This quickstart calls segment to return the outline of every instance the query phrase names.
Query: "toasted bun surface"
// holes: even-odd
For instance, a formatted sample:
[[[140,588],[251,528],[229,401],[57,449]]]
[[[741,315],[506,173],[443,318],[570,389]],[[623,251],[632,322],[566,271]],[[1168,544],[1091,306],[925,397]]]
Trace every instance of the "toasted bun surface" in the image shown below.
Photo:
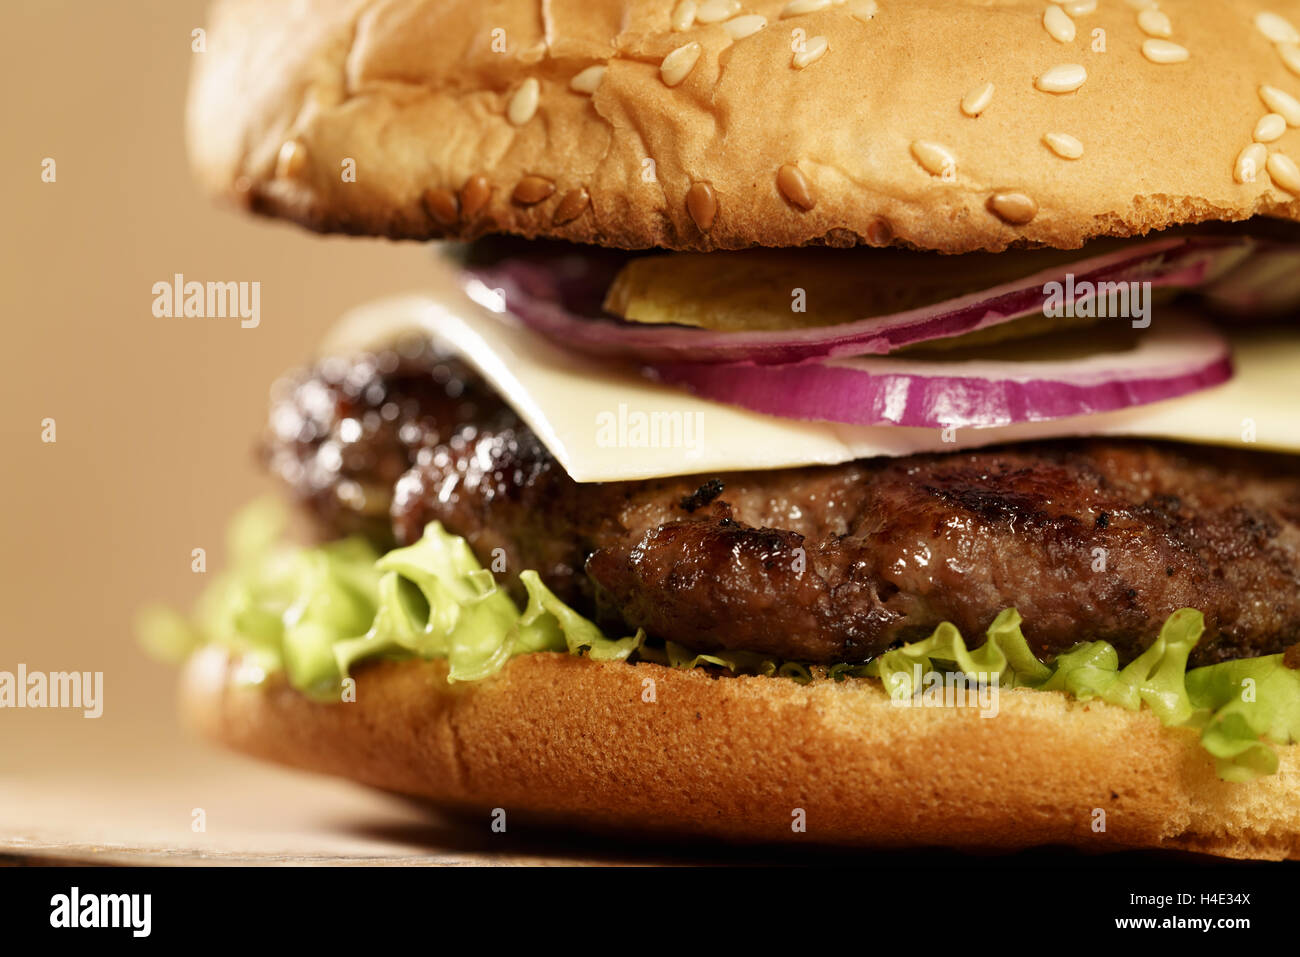
[[[331,0],[309,4],[279,0],[218,0],[212,12],[204,54],[196,56],[187,133],[193,162],[208,189],[316,229],[412,238],[511,233],[621,246],[695,249],[899,242],[949,253],[1035,242],[1070,249],[1096,235],[1129,235],[1172,225],[1264,215],[1300,220],[1297,181],[1260,170],[1254,182],[1234,182],[1234,165],[1266,112],[1262,84],[1300,96],[1300,77],[1289,71],[1282,51],[1253,22],[1263,6],[1300,25],[1300,0],[1164,0],[1172,41],[1190,53],[1185,62],[1155,63],[1142,52],[1148,38],[1129,3],[1107,0],[1074,20],[1075,39],[1061,43],[1044,26],[1044,0],[799,0],[814,12],[782,16],[787,0],[706,0],[689,29],[672,29],[676,0],[404,0]],[[1046,93],[1035,86],[1050,69],[1071,63],[1084,67],[1088,78],[1076,92]],[[766,26],[738,40],[723,22],[699,22],[729,13],[763,16]],[[1300,158],[1300,131],[1289,128],[1262,150]],[[1061,158],[1043,139],[1061,132],[1083,144],[1079,159]],[[993,95],[976,118],[963,112],[963,99],[988,82]],[[797,69],[795,46],[810,58],[825,42],[826,52]]]
[[[355,703],[315,704],[274,678],[262,687],[233,682],[235,663],[216,648],[190,659],[181,697],[188,720],[208,736],[249,754],[466,809],[504,809],[592,828],[707,836],[734,840],[895,847],[938,846],[1009,849],[1063,844],[1085,849],[1172,848],[1236,857],[1300,858],[1300,745],[1284,748],[1280,773],[1245,784],[1221,782],[1191,729],[1164,729],[1151,714],[1026,690],[1002,692],[996,717],[982,718],[977,708],[904,708],[893,706],[879,684],[864,679],[803,685],[780,678],[711,676],[648,664],[600,663],[553,653],[514,657],[497,677],[476,685],[447,685],[444,662],[380,662],[358,670]],[[796,808],[805,812],[806,832],[795,832]]]

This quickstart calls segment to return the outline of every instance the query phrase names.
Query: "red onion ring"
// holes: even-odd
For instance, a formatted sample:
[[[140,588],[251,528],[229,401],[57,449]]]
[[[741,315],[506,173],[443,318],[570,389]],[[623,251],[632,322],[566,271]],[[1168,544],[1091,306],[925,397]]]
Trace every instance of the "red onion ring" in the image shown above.
[[[832,421],[860,425],[890,425],[927,428],[988,427],[1093,414],[1172,398],[1222,383],[1232,376],[1230,346],[1210,325],[1194,319],[1165,316],[1139,335],[1136,347],[1118,355],[1085,353],[1079,358],[1028,361],[968,360],[938,362],[928,359],[866,357],[787,365],[673,363],[646,369],[647,374],[711,399],[786,418]]]
[[[1300,310],[1300,248],[1290,244],[1262,243],[1241,263],[1197,291],[1210,307],[1235,319],[1271,319]]]
[[[1076,283],[1151,281],[1153,287],[1195,288],[1249,254],[1250,241],[1238,238],[1199,236],[1162,238],[1046,270],[991,289],[982,290],[919,309],[832,326],[790,331],[722,332],[679,326],[648,325],[601,317],[593,307],[612,278],[607,265],[579,256],[547,261],[511,260],[467,271],[461,276],[466,293],[481,304],[497,312],[507,311],[530,328],[569,349],[600,356],[637,359],[648,362],[743,362],[778,365],[846,356],[888,353],[908,345],[959,335],[1037,313],[1049,299],[1043,287],[1073,272]]]

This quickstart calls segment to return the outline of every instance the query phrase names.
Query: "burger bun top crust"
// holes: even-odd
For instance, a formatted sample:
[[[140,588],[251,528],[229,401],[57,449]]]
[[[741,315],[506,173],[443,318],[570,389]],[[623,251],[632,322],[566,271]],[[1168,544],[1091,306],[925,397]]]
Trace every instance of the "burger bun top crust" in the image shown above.
[[[203,53],[196,53],[186,136],[197,176],[210,192],[318,230],[418,239],[509,233],[631,248],[726,249],[762,246],[897,244],[950,253],[1033,245],[1075,248],[1094,236],[1128,236],[1175,225],[1263,216],[1300,220],[1300,129],[1300,57],[1288,27],[1300,23],[1300,0],[1269,0],[1267,19],[1258,0],[1165,0],[1143,19],[1125,0],[1056,4],[1035,0],[614,0],[320,0],[218,0],[211,12]],[[1248,151],[1261,118],[1274,111],[1283,115],[1281,135]]]

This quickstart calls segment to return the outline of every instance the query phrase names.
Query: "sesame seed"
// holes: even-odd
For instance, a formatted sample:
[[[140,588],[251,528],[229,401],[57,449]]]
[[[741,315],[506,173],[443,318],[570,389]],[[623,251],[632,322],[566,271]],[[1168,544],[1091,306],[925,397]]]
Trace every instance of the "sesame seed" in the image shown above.
[[[584,186],[569,190],[562,198],[553,213],[553,225],[563,225],[569,223],[585,212],[590,200],[589,194]]]
[[[876,218],[868,225],[866,236],[869,243],[874,246],[882,246],[887,244],[893,239],[893,231],[892,226],[888,220],[881,218]]]
[[[1030,197],[1020,192],[998,192],[991,195],[986,204],[988,209],[1006,222],[1013,225],[1023,225],[1031,221],[1036,215],[1038,211],[1038,204]]]
[[[599,64],[588,67],[581,71],[572,78],[569,85],[571,90],[588,95],[593,94],[600,85],[606,70],[606,66]]]
[[[663,82],[670,87],[674,87],[681,83],[693,69],[697,62],[702,51],[701,45],[697,42],[691,42],[675,49],[663,58],[660,70]]]
[[[760,15],[753,14],[736,17],[726,22],[722,25],[734,40],[740,40],[752,35],[764,28],[767,24],[766,18]]]
[[[807,39],[804,50],[794,53],[791,66],[795,69],[803,69],[822,57],[827,52],[828,46],[827,37],[818,35]]]
[[[1170,64],[1186,61],[1189,57],[1189,51],[1185,48],[1168,40],[1156,39],[1146,39],[1142,45],[1142,53],[1150,62],[1158,64]]]
[[[1267,157],[1267,170],[1276,186],[1294,195],[1300,195],[1300,167],[1288,156],[1279,152],[1274,152]]]
[[[1157,7],[1157,0],[1125,0],[1128,6],[1136,11],[1140,11]]]
[[[1252,143],[1239,153],[1234,166],[1233,180],[1239,184],[1246,184],[1255,182],[1260,171],[1264,169],[1268,158],[1267,148],[1259,143]]]
[[[491,186],[485,176],[477,175],[469,178],[462,187],[459,194],[461,213],[467,221],[471,219],[486,206],[491,194]]]
[[[518,53],[517,58],[522,63],[531,65],[540,62],[545,56],[548,51],[548,47],[546,41],[542,40],[522,50]]]
[[[1076,33],[1075,24],[1068,14],[1062,7],[1053,5],[1046,8],[1043,15],[1043,25],[1051,37],[1061,43],[1070,43],[1075,39]]]
[[[942,176],[947,179],[955,177],[956,167],[956,161],[953,155],[945,146],[931,141],[917,140],[912,143],[910,148],[913,156],[925,170],[935,176]]]
[[[540,83],[535,77],[526,78],[512,96],[507,107],[507,118],[513,125],[522,126],[532,119],[537,110],[540,96]]]
[[[1063,7],[1068,14],[1072,17],[1077,17],[1089,15],[1095,13],[1097,9],[1097,0],[1069,0],[1069,2],[1063,3]]]
[[[1270,143],[1280,138],[1285,132],[1287,124],[1284,117],[1277,113],[1268,113],[1259,120],[1254,130],[1253,139],[1260,143]]]
[[[696,19],[698,5],[696,0],[682,0],[674,8],[670,16],[670,24],[673,31],[681,32],[691,29]]]
[[[541,176],[529,175],[520,180],[513,191],[512,198],[516,203],[523,205],[533,205],[549,197],[556,190],[553,182]]]
[[[1154,7],[1139,11],[1137,19],[1138,25],[1148,36],[1160,38],[1169,38],[1172,34],[1172,24],[1167,14]]]
[[[1262,11],[1255,16],[1255,26],[1266,38],[1275,43],[1300,43],[1300,34],[1289,21],[1277,14],[1267,11]]]
[[[994,83],[986,82],[969,91],[962,100],[960,105],[963,113],[971,117],[977,117],[990,105],[994,92]]]
[[[1259,95],[1271,112],[1282,114],[1288,126],[1300,127],[1300,102],[1293,96],[1278,88],[1268,85],[1262,85],[1259,90]]]
[[[1087,74],[1083,66],[1076,64],[1062,64],[1048,69],[1035,80],[1035,87],[1041,91],[1058,94],[1073,92],[1080,88],[1086,80]]]
[[[1278,44],[1276,48],[1286,67],[1294,74],[1300,75],[1300,44]]]
[[[695,20],[703,24],[719,23],[733,17],[739,13],[741,8],[740,0],[703,0],[698,7]]]
[[[1058,156],[1062,158],[1072,160],[1080,158],[1083,153],[1083,143],[1071,134],[1050,132],[1043,135],[1043,142]]]
[[[831,5],[831,0],[790,0],[780,12],[780,18],[785,18],[807,14],[825,9]]]
[[[707,183],[697,182],[688,189],[685,199],[687,210],[700,230],[706,232],[711,228],[718,210],[718,206],[715,194],[711,186]]]
[[[306,146],[299,140],[291,138],[282,144],[277,157],[276,176],[283,178],[297,178],[304,170],[307,158]]]
[[[852,17],[862,22],[867,22],[873,19],[878,13],[878,5],[877,0],[850,0],[849,5],[849,12]]]
[[[423,205],[432,218],[442,226],[449,228],[455,226],[459,218],[459,209],[455,195],[449,190],[445,188],[433,188],[425,191],[423,195]]]
[[[804,210],[812,209],[815,204],[808,182],[802,171],[796,166],[792,164],[784,164],[778,170],[776,180],[779,191],[792,204]]]

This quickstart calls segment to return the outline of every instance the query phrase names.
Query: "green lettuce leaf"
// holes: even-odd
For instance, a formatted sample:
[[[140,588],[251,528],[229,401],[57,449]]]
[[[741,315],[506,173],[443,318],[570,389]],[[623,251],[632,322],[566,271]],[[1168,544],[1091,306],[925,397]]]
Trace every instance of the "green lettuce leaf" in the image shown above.
[[[1281,745],[1300,740],[1300,671],[1285,667],[1281,654],[1226,662],[1193,670],[1187,673],[1186,687],[1192,706],[1205,716],[1201,743],[1216,759],[1218,772],[1225,780],[1240,781],[1277,772],[1278,762],[1276,751],[1266,742]]]
[[[614,640],[561,601],[532,570],[519,575],[529,600],[522,612],[475,557],[466,541],[432,522],[417,543],[379,555],[361,539],[347,539],[309,548],[280,544],[285,522],[280,508],[260,502],[243,511],[233,524],[229,544],[231,566],[201,597],[192,620],[160,607],[145,610],[137,630],[146,649],[167,660],[180,660],[202,644],[215,643],[239,652],[257,667],[249,673],[283,671],[293,687],[314,698],[337,701],[343,681],[358,662],[377,657],[446,658],[451,682],[482,680],[499,671],[512,655],[541,651],[579,653],[597,660],[625,660],[644,644],[644,633]]]
[[[386,575],[381,600],[383,613],[376,620],[372,640],[390,642],[421,658],[447,658],[449,665],[449,681],[475,681],[496,673],[515,652],[520,612],[508,595],[496,583],[490,571],[482,568],[464,539],[450,534],[437,522],[429,525],[418,543],[386,553],[377,565]],[[550,647],[531,646],[527,650],[563,650],[563,643],[552,642]]]
[[[449,681],[479,681],[497,673],[513,655],[561,651],[602,661],[645,660],[680,669],[710,667],[807,683],[817,679],[879,678],[895,700],[918,694],[916,674],[962,672],[970,680],[1065,693],[1081,700],[1098,699],[1133,711],[1146,706],[1165,725],[1197,728],[1221,778],[1241,782],[1278,770],[1276,747],[1300,740],[1300,672],[1287,668],[1280,655],[1233,661],[1187,670],[1188,659],[1205,629],[1202,613],[1186,607],[1171,615],[1150,647],[1122,669],[1115,648],[1103,641],[1084,641],[1047,663],[1036,658],[1023,634],[1021,616],[1011,607],[997,616],[978,648],[969,648],[956,626],[943,622],[925,639],[890,650],[869,663],[817,666],[745,652],[696,653],[672,642],[651,644],[643,632],[614,640],[559,599],[532,569],[518,575],[527,599],[522,612],[477,559],[466,541],[432,522],[417,543],[379,555],[360,538],[306,548],[283,545],[284,514],[274,503],[258,503],[243,511],[231,527],[229,571],[213,580],[189,619],[163,608],[148,608],[139,620],[140,641],[153,655],[178,661],[203,644],[216,643],[242,654],[249,679],[282,670],[293,687],[320,700],[336,700],[353,667],[369,658],[446,658]]]
[[[983,645],[971,652],[954,625],[942,623],[927,639],[887,652],[860,671],[882,679],[893,697],[910,697],[916,692],[914,674],[933,670],[962,672],[972,679],[980,675],[1003,686],[1063,692],[1083,701],[1097,699],[1134,711],[1146,705],[1164,725],[1201,728],[1201,744],[1215,759],[1218,776],[1230,781],[1242,781],[1277,772],[1278,755],[1272,746],[1300,741],[1300,672],[1286,668],[1281,655],[1238,660],[1187,670],[1188,657],[1205,631],[1203,614],[1187,607],[1169,616],[1153,644],[1121,670],[1117,651],[1104,641],[1082,642],[1047,665],[1034,656],[1020,629],[1021,617],[1011,608],[1001,613],[989,628]]]
[[[1106,642],[1085,643],[1058,657],[1053,664],[1054,672],[1047,681],[1036,686],[1046,690],[1064,690],[1083,701],[1097,698],[1135,711],[1145,702],[1165,725],[1186,724],[1194,712],[1185,686],[1187,658],[1204,631],[1203,615],[1196,610],[1184,608],[1171,615],[1150,647],[1123,669],[1118,669],[1118,655]]]
[[[542,582],[534,570],[525,570],[519,575],[528,595],[527,605],[519,620],[513,642],[513,653],[526,653],[532,651],[567,651],[571,654],[588,656],[594,660],[625,660],[644,645],[645,635],[640,629],[635,635],[616,640],[607,638],[594,623],[579,615],[556,597]]]
[[[973,680],[979,675],[989,676],[1001,686],[1032,685],[1046,681],[1051,675],[1051,669],[1035,657],[1021,631],[1021,618],[1015,609],[1006,609],[997,616],[987,631],[985,643],[973,652],[968,649],[958,629],[950,623],[943,622],[924,640],[886,652],[866,667],[864,673],[882,680],[888,692],[896,699],[912,697],[916,691],[914,677],[918,664],[921,675],[933,670],[958,671]],[[934,662],[940,662],[944,667],[936,670]]]
[[[228,537],[229,567],[202,592],[192,616],[186,618],[164,607],[145,608],[136,627],[144,648],[166,660],[180,660],[203,644],[216,643],[239,653],[250,666],[242,671],[249,676],[283,670],[293,685],[313,697],[330,695],[337,681],[331,644],[366,631],[376,615],[377,553],[361,539],[350,539],[306,549],[282,543],[287,520],[282,507],[266,500],[249,505],[237,515]]]

